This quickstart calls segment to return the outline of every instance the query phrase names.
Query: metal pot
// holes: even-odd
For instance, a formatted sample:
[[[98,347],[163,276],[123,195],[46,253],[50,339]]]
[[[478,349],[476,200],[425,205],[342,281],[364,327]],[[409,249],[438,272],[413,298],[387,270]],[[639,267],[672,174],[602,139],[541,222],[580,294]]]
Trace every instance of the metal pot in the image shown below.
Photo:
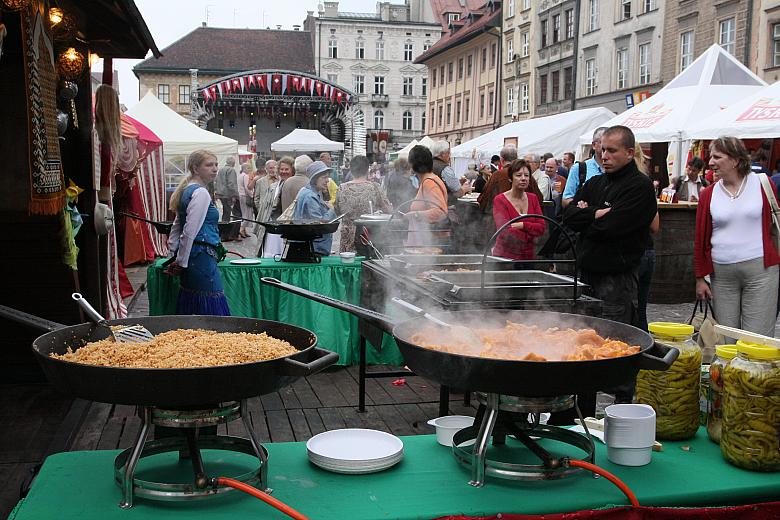
[[[448,323],[480,322],[480,326],[502,326],[508,320],[525,324],[575,321],[584,328],[592,328],[601,336],[621,340],[640,347],[640,351],[632,355],[608,359],[580,361],[533,361],[492,359],[441,352],[417,344],[410,338],[422,330],[429,330],[433,325],[429,319],[421,317],[399,321],[383,314],[290,285],[271,278],[262,278],[262,282],[348,312],[375,325],[393,335],[408,367],[417,374],[449,387],[515,396],[540,397],[587,393],[619,385],[635,376],[639,369],[666,370],[674,362],[679,353],[677,349],[656,343],[648,333],[629,325],[595,317],[543,311],[460,311],[435,315]]]

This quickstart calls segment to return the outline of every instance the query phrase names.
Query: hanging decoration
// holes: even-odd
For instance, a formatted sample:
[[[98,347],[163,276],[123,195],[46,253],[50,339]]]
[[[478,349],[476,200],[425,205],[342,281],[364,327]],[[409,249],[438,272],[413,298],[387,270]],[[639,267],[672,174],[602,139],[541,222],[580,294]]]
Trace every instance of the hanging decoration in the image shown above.
[[[60,54],[57,60],[57,72],[64,78],[73,81],[77,80],[85,70],[85,64],[86,62],[84,54],[80,52],[73,47],[67,48],[67,50]]]
[[[31,0],[3,0],[0,2],[6,9],[14,11],[25,9],[31,4]]]

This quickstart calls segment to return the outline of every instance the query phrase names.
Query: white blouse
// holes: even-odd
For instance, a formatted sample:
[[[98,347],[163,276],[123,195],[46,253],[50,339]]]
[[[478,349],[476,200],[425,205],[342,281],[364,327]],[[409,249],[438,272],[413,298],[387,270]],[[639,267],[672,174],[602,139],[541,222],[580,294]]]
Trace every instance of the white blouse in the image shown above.
[[[168,240],[168,247],[171,255],[175,254],[177,264],[183,268],[187,267],[190,254],[195,238],[203,225],[207,212],[212,201],[211,197],[208,191],[205,187],[201,186],[194,191],[191,201],[187,206],[186,215],[186,221],[183,229],[177,212]]]
[[[762,218],[763,202],[761,185],[758,176],[751,173],[746,176],[745,185],[741,194],[735,199],[728,194],[720,181],[714,186],[710,206],[710,212],[712,219],[712,234],[711,241],[713,262],[720,264],[731,264],[763,257]]]

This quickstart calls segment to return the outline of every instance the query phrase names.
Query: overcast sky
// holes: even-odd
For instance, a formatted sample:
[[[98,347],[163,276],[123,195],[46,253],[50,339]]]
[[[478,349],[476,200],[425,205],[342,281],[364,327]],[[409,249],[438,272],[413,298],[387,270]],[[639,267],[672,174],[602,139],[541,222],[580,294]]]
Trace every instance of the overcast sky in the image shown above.
[[[209,26],[227,28],[275,28],[278,24],[284,29],[291,29],[294,24],[302,25],[308,10],[316,12],[319,0],[134,0],[144,18],[159,49],[164,52],[165,48],[206,21]],[[120,101],[128,107],[134,106],[139,96],[137,79],[132,72],[132,67],[141,60],[114,60],[114,66],[119,72]],[[372,0],[342,0],[339,4],[339,11],[376,12],[376,2]],[[94,70],[102,70],[102,61],[96,65]]]

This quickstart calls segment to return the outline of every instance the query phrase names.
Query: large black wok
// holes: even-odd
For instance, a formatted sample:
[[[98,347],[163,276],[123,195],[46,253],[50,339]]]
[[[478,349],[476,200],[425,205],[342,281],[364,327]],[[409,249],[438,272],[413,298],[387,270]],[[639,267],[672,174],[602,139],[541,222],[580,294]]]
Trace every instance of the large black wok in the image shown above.
[[[515,396],[536,397],[582,394],[620,385],[635,375],[640,369],[665,370],[674,362],[679,353],[678,349],[655,343],[649,334],[632,326],[600,318],[554,312],[521,310],[461,311],[437,314],[436,317],[450,324],[472,323],[482,327],[503,327],[507,320],[528,325],[545,323],[551,326],[565,326],[569,323],[577,328],[591,328],[604,337],[621,340],[640,347],[640,352],[634,355],[600,360],[578,361],[544,361],[500,360],[454,354],[434,350],[415,344],[410,338],[421,330],[430,330],[436,326],[426,318],[420,317],[397,322],[389,316],[287,284],[272,278],[262,278],[263,283],[277,287],[350,313],[375,325],[393,335],[408,367],[417,374],[449,387]]]
[[[83,399],[111,403],[154,406],[174,408],[237,400],[274,392],[300,377],[311,375],[335,363],[339,354],[316,348],[317,336],[307,329],[274,321],[237,317],[197,316],[162,316],[113,320],[107,322],[112,325],[142,325],[154,334],[177,329],[204,329],[222,332],[266,333],[270,336],[288,341],[300,352],[291,356],[269,361],[212,367],[172,369],[147,369],[94,366],[65,361],[50,357],[51,353],[64,354],[70,346],[74,351],[88,342],[109,337],[109,331],[104,327],[89,323],[72,326],[64,326],[16,311],[10,316],[6,307],[2,315],[47,330],[55,329],[35,339],[32,348],[49,382],[60,391]]]
[[[269,222],[257,222],[261,225],[265,227],[268,233],[281,235],[284,238],[295,240],[311,240],[319,238],[326,234],[334,233],[338,228],[341,223],[338,220],[330,222],[312,221],[313,222],[293,221],[288,223],[275,221]]]

